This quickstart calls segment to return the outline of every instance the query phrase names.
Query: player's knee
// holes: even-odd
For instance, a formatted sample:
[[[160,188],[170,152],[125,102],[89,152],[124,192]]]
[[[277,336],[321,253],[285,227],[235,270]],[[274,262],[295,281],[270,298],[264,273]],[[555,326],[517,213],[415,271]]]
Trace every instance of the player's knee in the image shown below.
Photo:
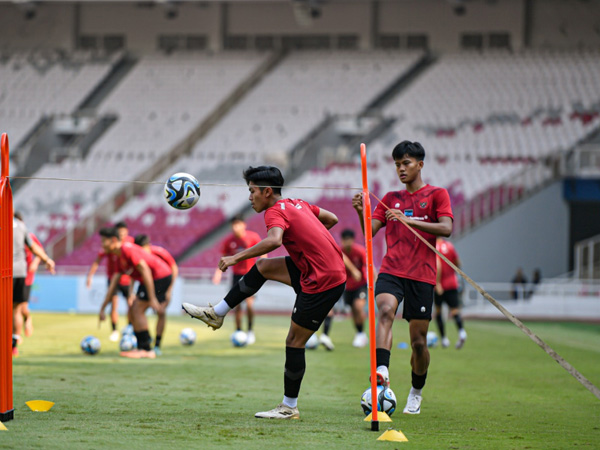
[[[427,347],[425,339],[424,339],[420,336],[416,339],[411,342],[411,347],[415,354],[420,355],[421,355],[426,351]]]
[[[392,305],[386,303],[379,306],[379,319],[382,321],[393,321],[395,316],[396,311],[396,307]]]

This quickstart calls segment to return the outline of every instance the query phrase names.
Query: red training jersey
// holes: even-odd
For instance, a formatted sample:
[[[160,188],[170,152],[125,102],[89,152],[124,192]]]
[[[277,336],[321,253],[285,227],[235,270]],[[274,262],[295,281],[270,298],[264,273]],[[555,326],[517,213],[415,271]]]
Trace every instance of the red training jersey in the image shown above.
[[[346,290],[353,291],[367,285],[367,275],[366,271],[367,261],[366,249],[362,246],[357,244],[353,244],[348,253],[342,246],[341,248],[342,252],[347,256],[354,265],[361,273],[362,277],[358,281],[353,278],[350,271],[346,269],[347,280],[346,283]]]
[[[271,207],[266,210],[264,218],[267,230],[276,227],[283,228],[283,243],[291,258],[301,273],[301,280],[302,292],[309,294],[319,293],[337,286],[346,281],[346,272],[340,249],[329,232],[319,220],[318,216],[320,211],[319,207],[309,204],[301,199],[280,199]]]
[[[438,257],[437,258],[441,263],[441,275],[440,282],[441,286],[444,291],[458,289],[458,279],[455,271],[444,261]],[[441,239],[436,243],[436,249],[452,262],[452,263],[457,264],[459,258],[454,246],[451,242]]]
[[[171,275],[172,271],[170,266],[162,259],[158,256],[147,252],[141,247],[135,244],[128,242],[122,244],[121,249],[121,253],[119,258],[120,272],[131,276],[134,280],[142,282],[142,277],[136,267],[142,259],[145,261],[151,270],[153,280],[161,279]]]
[[[242,251],[255,245],[261,241],[260,235],[252,231],[246,230],[244,237],[236,237],[233,233],[222,242],[221,249],[221,254],[224,256],[232,256]],[[256,258],[251,258],[240,262],[232,266],[234,276],[235,275],[245,275],[252,267],[256,263]]]
[[[153,245],[150,246],[151,253],[159,257],[165,262],[167,263],[170,268],[172,268],[175,264],[176,266],[176,262],[172,255],[164,248],[159,246]]]
[[[449,195],[446,189],[432,186],[427,184],[412,194],[406,190],[388,192],[376,207],[372,217],[382,222],[386,229],[386,238],[387,250],[382,262],[380,272],[400,277],[436,285],[436,255],[403,224],[397,218],[386,222],[385,213],[388,208],[401,210],[407,218],[427,222],[438,222],[441,216],[453,217]],[[415,230],[434,247],[436,242],[436,236],[419,230]]]
[[[28,270],[35,256],[26,244],[25,248],[26,260]],[[28,271],[25,280],[25,285],[30,286],[33,284],[35,276],[35,271]],[[41,242],[38,239],[33,233],[29,233],[29,238],[30,236],[31,241],[35,242],[37,245],[42,246]]]
[[[105,256],[107,259],[107,276],[110,281],[113,275],[118,272],[120,272],[119,256],[114,254],[108,254],[101,250],[98,254],[98,258],[100,263]],[[119,285],[124,286],[129,286],[131,280],[129,275],[123,274],[120,279]],[[135,239],[131,236],[126,236],[123,241],[133,243]]]

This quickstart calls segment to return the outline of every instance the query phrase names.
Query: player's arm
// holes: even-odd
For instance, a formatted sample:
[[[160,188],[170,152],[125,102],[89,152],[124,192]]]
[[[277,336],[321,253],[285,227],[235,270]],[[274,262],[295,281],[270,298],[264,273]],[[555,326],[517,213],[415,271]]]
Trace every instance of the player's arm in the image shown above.
[[[386,220],[401,219],[408,225],[418,230],[426,232],[435,236],[449,237],[451,235],[453,227],[453,221],[451,217],[445,216],[440,217],[438,222],[425,222],[406,217],[400,210],[394,209],[390,209],[386,211]]]
[[[236,264],[244,260],[257,257],[270,252],[280,247],[283,242],[283,229],[278,227],[273,227],[268,230],[267,237],[255,245],[244,250],[232,256],[223,256],[219,262],[219,269],[224,272],[228,267]]]
[[[28,266],[28,272],[32,272],[33,273],[37,272],[39,265],[41,261],[40,257],[36,256],[35,256]]]
[[[148,296],[149,306],[156,311],[159,311],[160,307],[160,304],[157,299],[154,287],[154,282],[151,270],[145,260],[141,259],[136,265],[136,269],[140,274]]]
[[[442,295],[444,291],[441,284],[442,262],[442,261],[440,257],[436,257],[436,281],[435,290],[436,294],[441,295]]]
[[[99,320],[101,321],[105,320],[106,316],[104,311],[107,305],[110,303],[113,296],[116,291],[116,289],[122,275],[122,273],[115,273],[112,277],[106,293],[105,298],[101,306],[99,314]]]
[[[336,215],[333,213],[322,208],[319,208],[319,212],[318,216],[317,216],[319,220],[328,230],[330,229],[338,223],[338,219]]]
[[[173,263],[171,266],[172,274],[172,280],[167,290],[165,295],[166,301],[161,305],[163,310],[166,310],[171,300],[173,288],[179,272],[177,263]]]
[[[365,228],[364,224],[363,209],[363,193],[358,193],[360,194],[355,194],[352,200],[352,204],[358,215],[359,221],[364,235]],[[379,230],[384,226],[383,222],[377,219],[372,219],[372,236],[375,236]]]
[[[55,262],[47,255],[42,246],[33,241],[26,239],[26,243],[34,255],[40,258],[42,262],[46,265],[47,270],[49,270],[51,274],[55,274]]]
[[[98,256],[92,264],[88,272],[86,280],[86,287],[90,289],[91,285],[93,277],[97,270],[99,266],[101,260],[100,256],[99,258]]]
[[[362,277],[362,273],[361,273],[347,256],[346,254],[342,252],[343,261],[345,266],[352,275],[352,276],[356,281],[360,281]]]

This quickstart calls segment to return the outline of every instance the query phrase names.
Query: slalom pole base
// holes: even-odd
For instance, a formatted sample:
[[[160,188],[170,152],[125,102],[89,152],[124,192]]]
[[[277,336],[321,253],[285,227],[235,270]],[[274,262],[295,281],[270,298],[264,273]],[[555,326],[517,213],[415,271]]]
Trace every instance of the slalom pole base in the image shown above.
[[[380,411],[378,411],[378,422],[392,422],[392,420],[387,413]],[[368,414],[364,420],[365,421],[372,421],[372,413]]]
[[[14,409],[11,409],[11,410],[4,412],[0,413],[0,422],[6,422],[14,419]]]
[[[371,421],[371,431],[379,431],[379,421]]]

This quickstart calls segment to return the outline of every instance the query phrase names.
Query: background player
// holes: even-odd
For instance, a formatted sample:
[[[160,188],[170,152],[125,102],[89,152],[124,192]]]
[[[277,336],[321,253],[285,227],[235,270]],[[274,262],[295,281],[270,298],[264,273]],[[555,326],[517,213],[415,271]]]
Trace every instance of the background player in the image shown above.
[[[147,252],[159,257],[168,264],[172,271],[172,281],[165,294],[165,300],[160,309],[157,313],[158,319],[157,318],[156,335],[154,349],[156,355],[160,355],[162,353],[160,348],[162,337],[166,324],[166,311],[171,301],[173,288],[174,285],[179,273],[178,267],[174,258],[165,248],[151,244],[148,236],[144,234],[135,236],[134,243],[140,246]]]
[[[128,275],[123,274],[111,300],[111,325],[112,331],[109,339],[114,342],[118,341],[119,333],[117,330],[118,320],[118,293],[122,293],[121,294],[128,304],[128,309],[133,299],[129,297],[132,295],[131,288],[132,281]],[[91,266],[87,275],[86,286],[89,290],[91,286],[93,277],[101,263],[102,259],[107,258],[107,285],[109,285],[113,276],[119,269],[118,256],[113,254],[106,253],[102,248]],[[124,222],[118,222],[115,226],[121,242],[134,242],[133,237],[129,235],[127,224]],[[128,311],[128,321],[131,325],[132,320]]]
[[[467,336],[460,313],[460,301],[458,291],[459,284],[457,275],[453,269],[445,262],[440,258],[436,256],[437,266],[437,281],[435,289],[435,307],[434,316],[436,320],[442,340],[442,347],[446,348],[451,344],[445,333],[445,326],[443,318],[442,309],[443,302],[447,304],[449,309],[449,316],[453,318],[456,323],[459,338],[456,344],[457,349],[461,349],[466,340]],[[436,249],[457,266],[461,266],[459,257],[452,243],[438,236],[436,243]]]
[[[385,225],[387,247],[375,288],[376,300],[379,312],[376,333],[376,351],[378,384],[389,386],[389,367],[392,343],[392,326],[399,305],[404,300],[403,317],[408,321],[412,352],[411,356],[412,386],[403,412],[409,414],[420,414],[421,392],[426,380],[430,358],[426,337],[432,314],[434,287],[436,283],[436,255],[396,218],[399,217],[423,236],[430,244],[435,245],[436,236],[449,236],[452,231],[452,214],[449,195],[445,189],[427,185],[422,181],[421,173],[424,163],[425,151],[419,142],[403,141],[393,149],[392,156],[400,181],[405,184],[406,190],[388,192],[373,212],[372,224],[373,236]],[[353,203],[364,231],[362,193],[353,196]]]
[[[25,297],[25,281],[27,274],[27,265],[25,251],[25,247],[28,247],[34,255],[38,256],[52,274],[54,274],[55,263],[45,252],[43,248],[31,240],[27,229],[24,222],[20,220],[14,214],[13,221],[13,325],[12,348],[13,356],[18,356],[18,344],[22,338],[20,334],[23,327],[23,311],[26,306]]]
[[[299,418],[297,403],[301,382],[306,368],[305,355],[305,343],[319,327],[344,290],[346,277],[341,252],[328,230],[337,223],[338,219],[333,213],[298,199],[283,199],[280,191],[285,181],[278,168],[271,166],[254,167],[249,167],[244,173],[244,178],[249,187],[251,207],[257,212],[265,211],[264,219],[268,232],[267,237],[254,246],[232,256],[223,256],[218,267],[223,271],[243,260],[260,256],[274,250],[283,244],[290,256],[259,259],[254,265],[216,306],[200,307],[186,303],[181,306],[191,316],[203,321],[214,329],[220,328],[227,313],[246,298],[256,293],[267,280],[278,281],[293,287],[297,295],[286,340],[286,354],[284,378],[284,399],[274,410],[256,413],[257,418],[292,419]]]
[[[99,316],[100,322],[105,319],[104,309],[110,301],[122,275],[127,274],[140,283],[136,297],[131,306],[131,315],[135,335],[137,339],[138,349],[130,352],[121,352],[122,356],[134,358],[155,358],[156,354],[151,348],[151,339],[148,329],[148,325],[145,312],[149,306],[158,313],[161,309],[161,303],[166,302],[166,293],[172,281],[171,269],[167,263],[157,256],[144,251],[141,247],[133,243],[121,241],[116,228],[102,228],[100,232],[103,247],[105,252],[119,256],[119,271],[114,274],[107,291],[105,299],[101,307]]]
[[[231,256],[255,245],[261,240],[259,235],[252,231],[246,229],[246,224],[241,216],[236,216],[231,221],[232,233],[223,242],[221,246],[221,254],[224,256]],[[232,281],[232,287],[248,272],[255,262],[257,258],[250,258],[235,264],[232,268],[233,272]],[[253,332],[254,310],[253,306],[254,300],[254,296],[250,296],[245,300],[248,325],[248,332],[247,345],[251,345],[255,343],[255,336]],[[235,325],[237,330],[242,330],[242,319],[243,313],[241,304],[234,308],[235,320]],[[217,267],[213,276],[213,283],[218,285],[221,281],[223,272]]]

